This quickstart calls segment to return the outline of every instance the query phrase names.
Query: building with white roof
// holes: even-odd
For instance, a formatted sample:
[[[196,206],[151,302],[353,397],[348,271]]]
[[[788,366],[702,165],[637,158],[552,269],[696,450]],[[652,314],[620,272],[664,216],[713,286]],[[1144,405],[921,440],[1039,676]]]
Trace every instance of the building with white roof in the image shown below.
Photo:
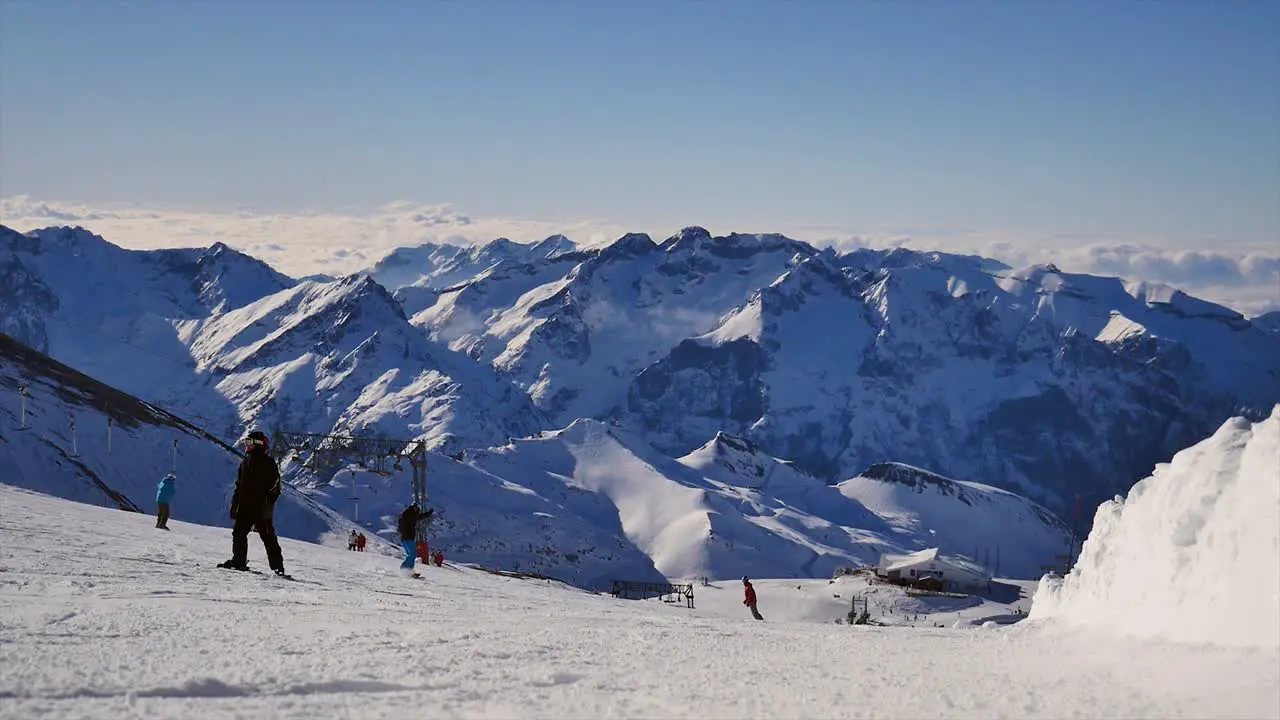
[[[963,558],[941,554],[938,548],[930,548],[909,554],[882,556],[876,574],[892,582],[909,585],[919,583],[923,585],[940,583],[943,590],[963,592],[989,589],[992,578],[991,573],[979,565]]]

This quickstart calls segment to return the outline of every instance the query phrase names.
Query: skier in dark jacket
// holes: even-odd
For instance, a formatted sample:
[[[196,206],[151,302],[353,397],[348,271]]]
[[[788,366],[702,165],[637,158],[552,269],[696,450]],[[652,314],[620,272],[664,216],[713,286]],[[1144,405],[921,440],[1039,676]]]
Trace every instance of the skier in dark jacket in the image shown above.
[[[281,492],[281,479],[275,460],[268,455],[268,440],[263,432],[256,430],[249,433],[246,439],[246,455],[240,463],[232,499],[230,513],[235,522],[233,528],[233,557],[218,566],[247,571],[247,536],[251,530],[256,529],[264,545],[271,569],[278,575],[285,575],[281,551],[273,523],[274,505]]]
[[[398,530],[403,549],[407,554],[400,568],[408,572],[412,572],[417,548],[416,543],[418,526],[421,521],[429,521],[434,513],[430,508],[423,513],[416,503],[410,503],[401,514],[398,521]]]

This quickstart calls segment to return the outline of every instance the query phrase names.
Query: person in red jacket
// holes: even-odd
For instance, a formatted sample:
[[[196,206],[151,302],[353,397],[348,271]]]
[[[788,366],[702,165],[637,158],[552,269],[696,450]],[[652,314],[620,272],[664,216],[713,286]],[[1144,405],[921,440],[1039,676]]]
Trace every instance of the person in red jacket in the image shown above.
[[[757,607],[757,598],[756,593],[748,577],[744,576],[742,579],[745,593],[744,604],[749,607],[754,618],[758,620],[764,620],[760,614]]]

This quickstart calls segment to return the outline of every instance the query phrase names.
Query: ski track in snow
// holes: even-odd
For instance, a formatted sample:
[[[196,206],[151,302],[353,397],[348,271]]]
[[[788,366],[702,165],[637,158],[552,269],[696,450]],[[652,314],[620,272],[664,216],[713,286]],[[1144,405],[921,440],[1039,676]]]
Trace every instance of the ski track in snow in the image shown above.
[[[0,485],[0,717],[225,718],[403,717],[407,713],[459,717],[1055,717],[1274,717],[1280,714],[1277,651],[1180,646],[1076,632],[1046,622],[997,629],[857,627],[770,617],[771,586],[758,587],[765,623],[750,621],[731,583],[731,602],[705,602],[696,610],[654,602],[615,600],[554,583],[501,577],[469,568],[424,570],[424,581],[397,576],[395,558],[282,540],[287,568],[302,582],[215,568],[231,549],[228,530],[171,521],[172,532],[156,531],[149,516],[77,504]],[[250,565],[266,568],[261,542],[250,535]]]

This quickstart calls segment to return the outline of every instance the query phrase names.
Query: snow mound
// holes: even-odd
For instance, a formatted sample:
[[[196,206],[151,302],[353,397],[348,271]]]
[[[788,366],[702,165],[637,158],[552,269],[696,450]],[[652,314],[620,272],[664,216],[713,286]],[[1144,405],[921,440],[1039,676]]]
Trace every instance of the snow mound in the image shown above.
[[[1134,486],[1126,499],[1118,498],[1101,506],[1075,566],[1065,578],[1043,578],[1033,600],[1032,618],[1052,618],[1073,624],[1097,626],[1125,633],[1184,642],[1280,648],[1280,462],[1280,408],[1278,404],[1267,419],[1253,425],[1240,417],[1227,421],[1213,436],[1175,455],[1170,463],[1157,466],[1154,474]]]

